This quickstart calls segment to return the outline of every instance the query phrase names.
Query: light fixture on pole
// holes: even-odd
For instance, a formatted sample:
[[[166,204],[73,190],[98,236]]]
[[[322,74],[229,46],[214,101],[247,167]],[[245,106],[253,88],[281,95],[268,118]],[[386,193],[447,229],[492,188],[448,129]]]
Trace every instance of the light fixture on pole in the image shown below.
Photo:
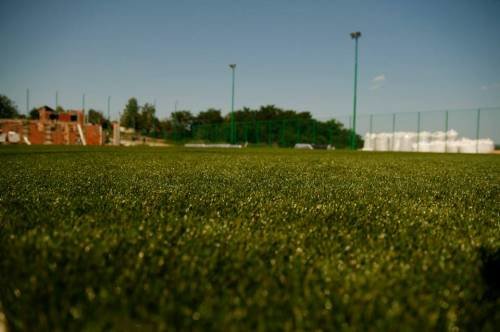
[[[361,38],[361,32],[357,31],[358,32],[354,32],[350,33],[351,38],[355,40],[355,56],[354,79],[354,86],[353,109],[353,124],[351,134],[351,149],[355,150],[356,146],[356,119],[357,97],[357,84],[358,62],[358,40],[360,36]]]
[[[230,124],[231,122],[230,131],[230,138],[231,144],[235,144],[236,143],[236,139],[235,134],[236,134],[235,129],[234,108],[234,104],[235,86],[235,72],[236,64],[230,64],[229,67],[231,68],[232,72],[232,94],[231,107]]]

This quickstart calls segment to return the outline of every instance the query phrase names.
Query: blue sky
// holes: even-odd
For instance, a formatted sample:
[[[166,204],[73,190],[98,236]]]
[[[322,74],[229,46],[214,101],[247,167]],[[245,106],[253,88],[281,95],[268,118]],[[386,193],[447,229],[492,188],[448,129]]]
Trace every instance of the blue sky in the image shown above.
[[[308,110],[321,119],[352,112],[354,43],[348,33],[358,30],[363,33],[360,42],[359,110],[360,114],[492,106],[500,106],[500,0],[442,1],[311,1],[217,1],[51,1],[2,0],[0,6],[0,93],[13,98],[23,112],[26,107],[26,89],[30,88],[31,106],[55,105],[55,90],[59,91],[59,103],[66,108],[81,108],[82,93],[86,93],[86,106],[106,111],[107,95],[111,96],[111,115],[116,118],[130,96],[138,97],[140,103],[156,101],[158,115],[162,118],[169,115],[177,100],[180,109],[189,109],[195,113],[212,106],[228,112],[230,105],[231,74],[227,64],[236,62],[236,108],[269,104],[300,110]]]

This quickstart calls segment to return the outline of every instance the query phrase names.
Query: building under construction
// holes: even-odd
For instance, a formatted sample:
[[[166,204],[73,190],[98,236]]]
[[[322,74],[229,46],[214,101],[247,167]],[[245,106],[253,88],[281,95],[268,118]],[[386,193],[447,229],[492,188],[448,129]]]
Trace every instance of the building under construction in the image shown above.
[[[83,112],[78,110],[72,110],[64,112],[57,112],[48,106],[44,106],[38,110],[39,117],[37,120],[17,119],[0,119],[0,143],[21,144],[44,144],[67,145],[104,145],[104,140],[102,127],[99,123],[97,125],[85,123]]]

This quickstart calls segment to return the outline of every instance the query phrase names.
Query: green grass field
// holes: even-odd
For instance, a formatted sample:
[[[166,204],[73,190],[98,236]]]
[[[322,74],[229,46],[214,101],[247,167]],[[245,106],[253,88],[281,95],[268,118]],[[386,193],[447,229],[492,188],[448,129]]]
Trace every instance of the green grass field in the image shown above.
[[[485,155],[404,154],[286,150],[282,149],[200,150],[138,148],[2,147],[0,151],[0,307],[12,332],[16,330],[221,330],[453,330],[457,328],[493,330],[500,324],[498,269],[500,259],[500,156]]]

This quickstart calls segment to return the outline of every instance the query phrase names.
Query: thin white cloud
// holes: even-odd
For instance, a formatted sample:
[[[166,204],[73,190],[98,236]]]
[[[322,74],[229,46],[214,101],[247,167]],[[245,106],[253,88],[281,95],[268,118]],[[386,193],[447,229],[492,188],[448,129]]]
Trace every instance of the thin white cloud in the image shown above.
[[[488,86],[487,85],[483,85],[483,87],[482,85],[480,89],[483,90],[488,90]]]
[[[385,74],[380,74],[372,79],[371,85],[369,88],[369,90],[376,90],[382,87],[385,81],[386,81]]]
[[[384,82],[386,80],[385,75],[386,74],[383,74],[379,75],[373,78],[372,82],[375,83],[380,82]]]

